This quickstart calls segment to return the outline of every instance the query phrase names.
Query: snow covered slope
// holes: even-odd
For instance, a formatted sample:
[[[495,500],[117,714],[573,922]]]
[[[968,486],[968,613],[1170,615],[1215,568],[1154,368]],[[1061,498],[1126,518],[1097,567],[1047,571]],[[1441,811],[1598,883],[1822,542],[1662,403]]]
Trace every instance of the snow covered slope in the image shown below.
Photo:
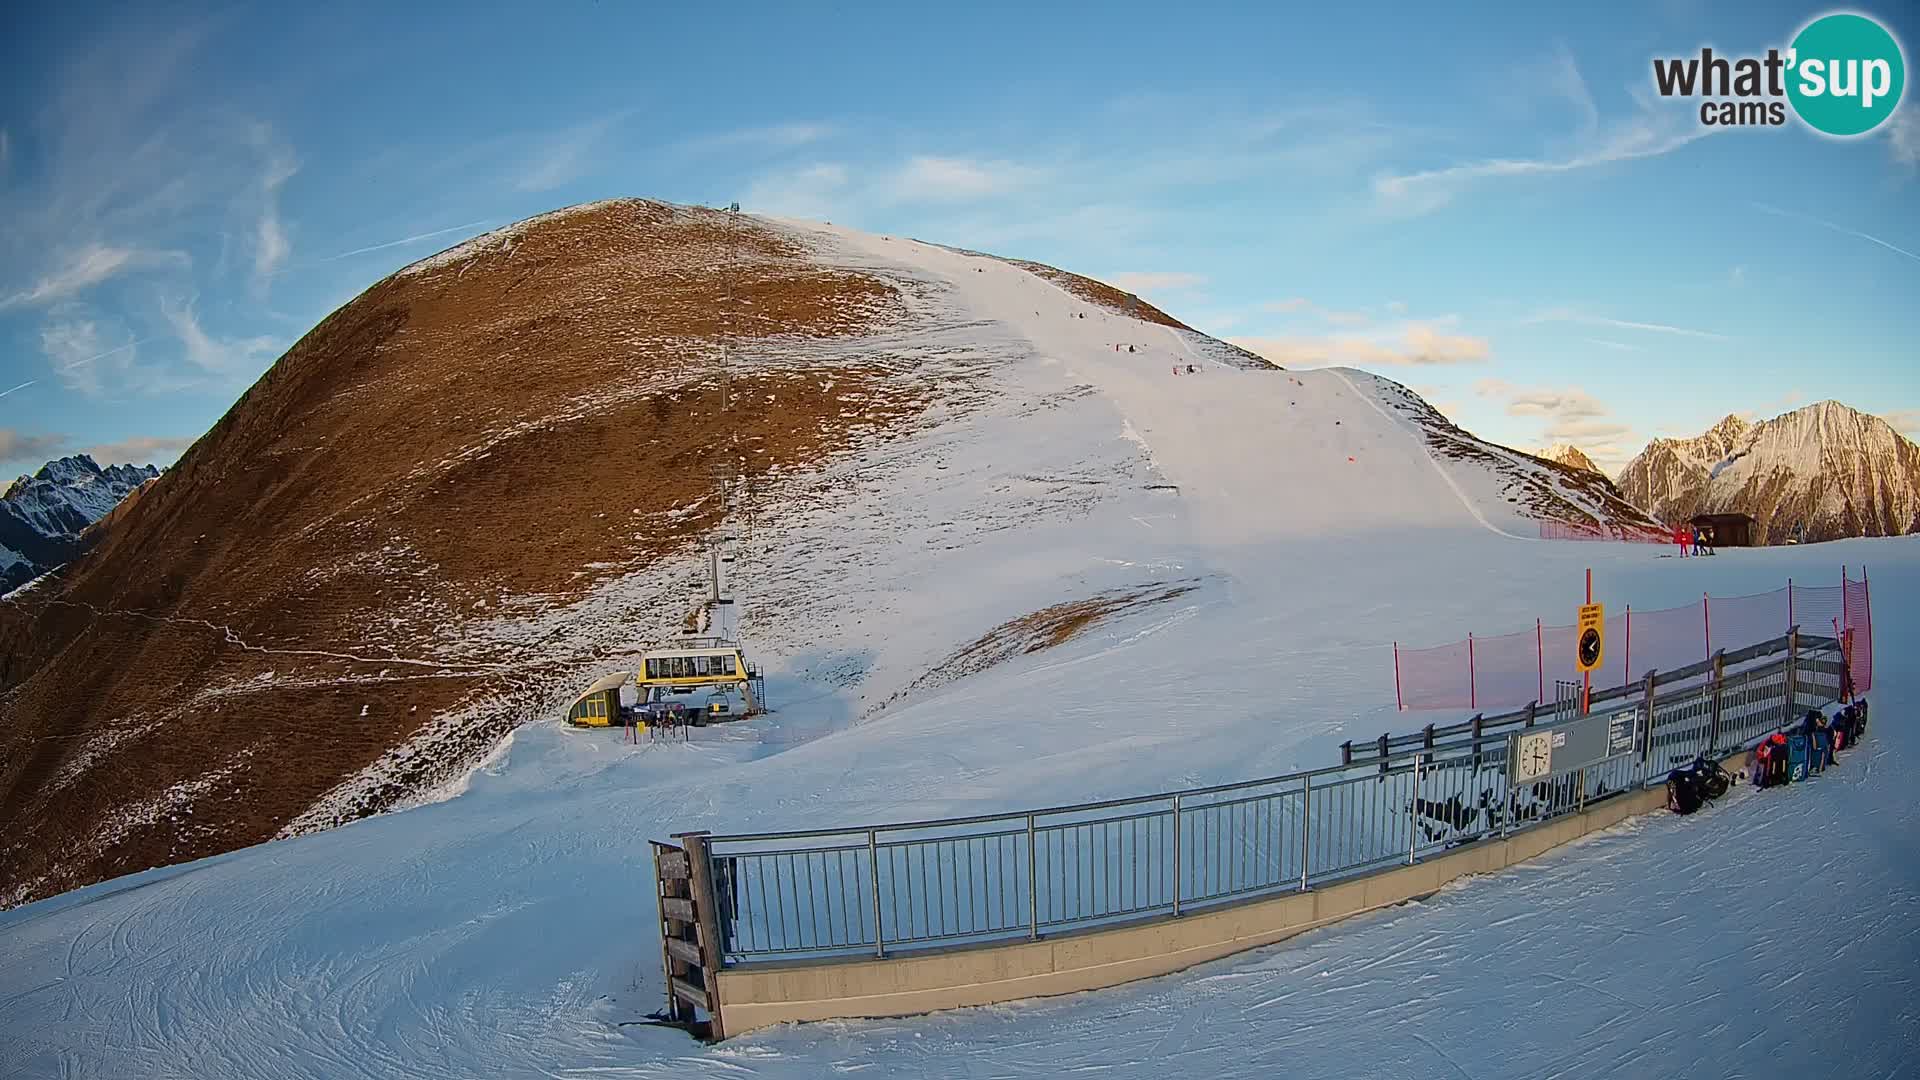
[[[1334,760],[1339,742],[1404,724],[1393,711],[1391,643],[1519,627],[1580,602],[1586,566],[1606,601],[1656,607],[1831,575],[1835,560],[1871,564],[1884,655],[1919,644],[1920,553],[1891,540],[1662,560],[1645,546],[1533,542],[1531,500],[1606,509],[1560,467],[1471,439],[1395,384],[1354,371],[1251,371],[1172,327],[1131,318],[1016,265],[904,240],[781,224],[823,266],[888,284],[901,312],[847,340],[769,335],[734,354],[764,407],[833,404],[860,419],[867,400],[811,397],[809,373],[870,395],[894,386],[845,365],[885,363],[947,389],[886,433],[763,470],[736,580],[747,641],[768,669],[772,716],[693,732],[690,743],[626,746],[617,731],[569,731],[552,719],[584,678],[631,664],[648,628],[671,625],[700,579],[696,552],[668,547],[616,563],[575,592],[541,598],[494,588],[407,654],[237,631],[257,668],[199,668],[195,709],[250,710],[264,686],[359,704],[359,689],[511,668],[524,723],[469,776],[460,749],[482,723],[449,709],[327,794],[278,841],[126,876],[0,912],[0,1019],[18,1076],[420,1077],[962,1075],[1265,1077],[1277,1071],[1378,1077],[1701,1074],[1747,1058],[1790,1071],[1842,1059],[1860,1075],[1895,1075],[1919,1032],[1907,1001],[1916,956],[1913,761],[1904,736],[1916,686],[1889,664],[1878,693],[1874,741],[1820,783],[1746,797],[1696,818],[1648,820],[1412,906],[1151,984],[1039,1003],[893,1021],[766,1031],[711,1049],[643,1021],[663,1000],[646,838],[694,827],[736,831],[987,812],[1247,778]],[[283,730],[320,753],[349,733],[290,721],[84,822],[98,834],[149,829],[184,838],[237,803]],[[968,650],[1035,612],[1118,593],[1138,599],[1040,649]],[[194,751],[112,729],[85,731],[53,782]],[[1808,965],[1751,944],[1759,924],[1794,926]],[[314,832],[393,792],[443,800]],[[1780,1021],[1810,1002],[1840,1003],[1819,1041]],[[640,533],[607,488],[581,506]],[[489,269],[449,259],[422,275],[482,277]],[[484,248],[470,258],[529,261],[540,251]],[[435,586],[425,577],[389,602],[402,611]],[[619,262],[594,265],[602,289]]]
[[[1431,533],[1535,537],[1539,518],[1623,523],[1640,517],[1597,478],[1474,439],[1395,382],[1351,370],[1282,372],[1118,291],[1066,272],[894,237],[628,199],[573,208],[514,225],[425,260],[376,285],[309,333],[67,573],[0,607],[0,647],[13,656],[0,697],[0,813],[31,827],[0,839],[0,901],[30,899],[120,874],[339,823],[436,796],[522,723],[559,714],[575,690],[674,633],[701,584],[699,545],[729,507],[741,541],[748,642],[797,698],[824,694],[848,721],[912,701],[928,675],[998,625],[1108,591],[1198,582],[1164,617],[1257,587],[1244,559],[1339,557],[1367,539]],[[717,341],[729,341],[728,409],[721,413]],[[723,500],[710,479],[723,462],[741,478]]]
[[[103,469],[83,453],[47,462],[37,473],[19,476],[0,497],[0,591],[14,587],[78,554],[80,533],[110,512],[129,494],[160,473],[156,466],[112,465]]]
[[[1739,512],[1752,516],[1765,543],[1782,543],[1799,527],[1808,541],[1851,536],[1900,535],[1920,530],[1920,449],[1881,419],[1826,400],[1754,425],[1731,415],[1695,440],[1655,440],[1623,470],[1619,484],[1628,498],[1665,520],[1680,521],[1699,513]]]
[[[1163,549],[1164,569],[1214,584],[1086,639],[957,682],[849,728],[832,694],[787,684],[778,717],[696,732],[689,746],[626,747],[616,735],[527,726],[451,801],[84,889],[0,915],[0,1011],[16,1076],[309,1078],[630,1076],[1063,1075],[1078,1070],[1161,1080],[1253,1080],[1276,1072],[1383,1078],[1720,1075],[1729,1062],[1757,1061],[1753,1073],[1901,1075],[1920,1029],[1908,1002],[1920,939],[1905,912],[1920,902],[1920,821],[1905,782],[1916,762],[1908,717],[1919,685],[1891,664],[1882,674],[1872,741],[1814,784],[1737,795],[1696,818],[1648,818],[1436,897],[1166,979],[1074,997],[895,1020],[779,1028],[706,1049],[674,1031],[635,1025],[662,1002],[643,839],[678,828],[828,825],[910,815],[981,811],[1236,778],[1331,760],[1337,742],[1393,723],[1376,705],[1392,693],[1381,641],[1394,632],[1437,636],[1469,616],[1509,626],[1556,596],[1573,605],[1588,560],[1603,597],[1656,605],[1829,573],[1834,549],[1776,549],[1682,562],[1624,546],[1522,544],[1470,529],[1418,545],[1256,545],[1235,561],[1258,572],[1222,581],[1207,549]],[[1838,553],[1871,566],[1887,655],[1920,645],[1920,562],[1907,544],[1861,540]],[[1109,522],[1059,555],[1147,557],[1154,531]],[[1781,1017],[1803,1015],[1813,1001],[1830,1005],[1818,1039]],[[982,574],[1024,558],[1010,542],[968,568]],[[1794,927],[1791,963],[1755,928]],[[1202,695],[1178,727],[1163,722],[1179,692]],[[928,581],[934,601],[966,582]]]

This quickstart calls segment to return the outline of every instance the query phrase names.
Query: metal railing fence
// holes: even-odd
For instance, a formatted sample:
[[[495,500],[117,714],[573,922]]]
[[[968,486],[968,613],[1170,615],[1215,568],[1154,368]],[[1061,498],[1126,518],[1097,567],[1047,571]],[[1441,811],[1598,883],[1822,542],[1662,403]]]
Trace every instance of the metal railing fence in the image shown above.
[[[1668,770],[1701,755],[1725,755],[1749,747],[1809,708],[1838,698],[1842,684],[1841,651],[1836,639],[1791,635],[1717,658],[1703,671],[1648,676],[1639,687],[1593,698],[1592,712],[1638,716],[1633,748],[1582,769],[1520,785],[1507,772],[1508,735],[1519,729],[1550,729],[1575,718],[1570,711],[1539,710],[1377,741],[1373,757],[1346,754],[1344,764],[1258,780],[1022,812],[870,826],[706,837],[724,962],[729,965],[834,954],[880,956],[913,949],[1018,940],[1136,920],[1165,918],[1247,899],[1301,891],[1546,821],[1621,793],[1663,782]]]

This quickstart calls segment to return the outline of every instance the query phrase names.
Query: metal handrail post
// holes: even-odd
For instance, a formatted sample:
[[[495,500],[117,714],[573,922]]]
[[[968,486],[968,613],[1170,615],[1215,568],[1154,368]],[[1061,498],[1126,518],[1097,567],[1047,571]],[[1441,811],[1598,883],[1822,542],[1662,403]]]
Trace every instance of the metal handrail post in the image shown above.
[[[1416,863],[1417,851],[1418,812],[1410,812],[1408,817],[1409,823],[1409,844],[1407,860],[1409,865]],[[1412,775],[1413,779],[1413,796],[1412,811],[1417,811],[1420,798],[1422,754],[1416,754],[1413,761]]]
[[[1026,817],[1026,829],[1028,853],[1029,933],[1029,940],[1037,940],[1038,932],[1037,907],[1037,871],[1035,815],[1029,813]]]
[[[1310,823],[1311,789],[1311,774],[1303,778],[1302,797],[1301,890],[1306,892],[1310,887],[1310,853],[1311,830]]]
[[[884,935],[882,927],[881,904],[879,893],[879,880],[877,854],[877,838],[875,830],[868,830],[867,835],[870,864],[870,880],[872,888],[874,922],[876,934],[875,951],[876,958],[884,958]]]
[[[1177,794],[1173,797],[1172,814],[1173,907],[1173,915],[1177,917],[1181,914],[1182,879],[1181,874],[1182,863],[1181,858],[1181,796]]]

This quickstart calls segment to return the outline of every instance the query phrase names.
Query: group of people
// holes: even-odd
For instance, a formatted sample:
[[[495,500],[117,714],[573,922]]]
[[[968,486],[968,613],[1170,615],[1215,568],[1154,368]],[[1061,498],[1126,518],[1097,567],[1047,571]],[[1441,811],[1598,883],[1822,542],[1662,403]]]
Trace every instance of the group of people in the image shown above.
[[[1681,558],[1690,555],[1700,556],[1713,554],[1713,540],[1711,529],[1703,529],[1696,525],[1675,527],[1674,538],[1679,547]]]

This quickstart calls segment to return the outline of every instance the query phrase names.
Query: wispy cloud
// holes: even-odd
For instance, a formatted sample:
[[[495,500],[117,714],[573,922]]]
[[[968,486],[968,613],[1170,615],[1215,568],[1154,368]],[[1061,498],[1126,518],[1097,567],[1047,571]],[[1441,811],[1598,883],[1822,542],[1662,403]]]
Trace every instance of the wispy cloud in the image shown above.
[[[196,441],[195,437],[136,436],[112,442],[85,447],[81,450],[101,465],[122,464],[169,464]]]
[[[1485,181],[1519,177],[1567,174],[1615,163],[1667,155],[1718,130],[1697,125],[1692,114],[1661,107],[1659,103],[1641,97],[1630,115],[1603,129],[1598,108],[1569,52],[1560,48],[1544,84],[1574,105],[1580,120],[1561,152],[1541,155],[1493,158],[1421,171],[1386,173],[1375,178],[1372,188],[1378,207],[1394,215],[1419,215],[1438,209],[1469,189]]]
[[[835,130],[827,125],[806,123],[785,123],[698,136],[684,141],[669,149],[688,156],[742,150],[760,150],[785,151],[812,144],[828,138]]]
[[[146,383],[145,373],[136,373],[137,348],[145,339],[129,339],[117,345],[107,346],[108,335],[93,318],[56,318],[42,326],[41,333],[42,350],[48,358],[55,374],[68,388],[89,396],[99,396],[111,383]],[[111,374],[104,378],[99,365],[108,360],[114,361]]]
[[[16,392],[35,385],[38,380],[33,379],[29,379],[4,391],[0,391],[0,398],[4,398]]]
[[[163,302],[161,313],[179,342],[189,363],[209,374],[219,376],[252,375],[280,349],[280,343],[274,338],[263,336],[228,338],[217,336],[205,330],[199,321],[194,300],[190,299]]]
[[[1303,297],[1291,297],[1278,301],[1268,302],[1261,305],[1261,310],[1270,313],[1290,314],[1297,313],[1308,314],[1328,323],[1343,326],[1363,326],[1373,321],[1372,316],[1362,311],[1332,309],[1321,306]],[[1404,312],[1407,307],[1400,303],[1396,310],[1391,303],[1388,307],[1390,311]]]
[[[37,464],[59,452],[69,442],[65,436],[50,434],[29,434],[13,428],[0,427],[0,462],[11,462],[25,461]]]
[[[1910,170],[1920,170],[1920,109],[1910,104],[1905,108],[1896,110],[1888,124],[1888,141],[1890,153],[1895,163]]]
[[[1524,387],[1496,378],[1483,378],[1473,384],[1476,395],[1502,402],[1505,413],[1509,416],[1541,420],[1540,443],[1568,443],[1576,446],[1604,468],[1615,469],[1628,460],[1627,439],[1633,432],[1632,426],[1612,418],[1612,409],[1579,387],[1556,388]]]
[[[1006,193],[1031,183],[1042,175],[1041,170],[1015,162],[921,155],[911,158],[884,182],[887,193],[899,202],[974,200]]]
[[[31,287],[0,299],[0,311],[21,308],[48,306],[69,299],[120,274],[157,267],[190,265],[190,260],[184,252],[146,250],[92,243],[67,253],[64,259]]]
[[[845,204],[849,173],[845,165],[832,162],[821,162],[763,177],[748,185],[743,200],[749,210],[770,215],[803,218],[830,218],[837,215],[840,207]]]
[[[604,147],[615,129],[633,115],[634,110],[629,109],[596,118],[527,140],[522,167],[512,186],[524,192],[544,192],[563,186],[579,178],[592,169],[595,157]]]
[[[1618,351],[1641,351],[1638,346],[1607,339],[1589,338],[1583,338],[1582,340],[1595,345]]]
[[[1895,429],[1911,438],[1920,438],[1920,409],[1893,410],[1882,415],[1882,419]]]
[[[1191,273],[1179,272],[1122,272],[1110,276],[1106,280],[1115,287],[1134,293],[1169,292],[1193,289],[1203,285],[1208,281],[1205,276]]]
[[[262,153],[264,161],[257,194],[259,206],[255,228],[254,274],[256,287],[262,288],[291,255],[292,246],[279,210],[279,190],[298,170],[299,166],[290,150],[275,140],[270,130],[263,125],[254,125],[252,140]]]
[[[412,244],[447,235],[475,229],[492,224],[487,220],[482,220],[412,235],[393,240],[354,249],[314,260],[321,263],[336,261],[360,255]]]
[[[10,135],[7,129],[0,128],[0,181],[5,179],[9,170],[11,161],[11,144]]]
[[[1429,366],[1479,363],[1491,357],[1491,345],[1483,338],[1450,333],[1429,322],[1412,322],[1366,334],[1290,337],[1252,336],[1231,338],[1232,343],[1254,352],[1284,367],[1302,368],[1328,366]]]
[[[1810,223],[1843,235],[1865,240],[1912,260],[1920,261],[1920,255],[1873,235],[1806,214],[1788,210],[1760,202],[1752,202],[1752,206],[1760,211],[1777,216]]]
[[[1714,332],[1665,324],[1621,319],[1597,315],[1570,308],[1561,307],[1545,310],[1525,317],[1520,320],[1523,324],[1534,324],[1560,322],[1609,327],[1714,340],[1727,340],[1726,335]]]

